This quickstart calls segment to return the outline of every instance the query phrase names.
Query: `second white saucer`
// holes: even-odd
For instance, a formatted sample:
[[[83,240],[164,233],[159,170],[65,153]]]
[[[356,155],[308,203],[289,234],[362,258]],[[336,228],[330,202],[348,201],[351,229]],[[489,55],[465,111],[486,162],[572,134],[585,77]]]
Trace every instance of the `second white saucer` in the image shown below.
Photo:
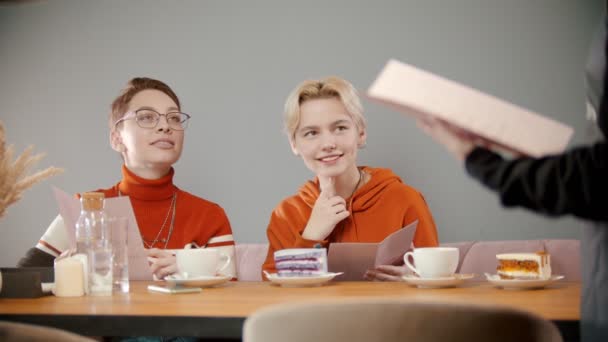
[[[545,279],[501,279],[499,275],[495,274],[490,274],[486,273],[485,275],[488,281],[494,285],[501,288],[506,289],[540,289],[545,287],[556,281],[563,279],[565,277],[562,275],[554,275],[549,278]]]
[[[323,284],[331,280],[335,277],[339,275],[343,274],[343,272],[333,273],[327,273],[322,275],[316,276],[295,277],[291,277],[279,276],[275,273],[269,273],[265,272],[266,278],[271,282],[283,286],[299,287],[300,286],[314,286]]]
[[[471,279],[476,275],[472,274],[453,274],[455,275],[450,277],[430,278],[421,278],[415,275],[406,275],[402,277],[403,280],[412,285],[414,285],[420,288],[438,288],[455,287],[461,285],[466,279]]]

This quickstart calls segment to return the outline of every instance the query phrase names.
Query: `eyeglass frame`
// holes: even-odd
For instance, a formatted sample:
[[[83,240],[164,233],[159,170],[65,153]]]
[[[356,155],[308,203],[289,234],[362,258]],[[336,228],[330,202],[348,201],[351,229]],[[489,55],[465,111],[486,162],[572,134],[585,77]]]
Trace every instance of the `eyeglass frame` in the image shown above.
[[[191,115],[183,112],[177,111],[170,111],[166,113],[160,113],[153,109],[149,108],[141,108],[134,111],[129,111],[126,113],[119,119],[114,123],[114,129],[120,123],[127,120],[131,119],[135,119],[136,124],[140,127],[146,129],[153,129],[157,127],[160,121],[160,117],[164,116],[167,123],[170,128],[177,131],[184,131],[187,127],[187,125],[181,129],[178,129],[172,126],[167,119],[167,115],[177,113],[185,115],[187,118],[179,123],[182,124],[188,121],[191,117]],[[158,118],[154,126],[150,127],[142,127],[137,119],[137,113],[144,110],[153,112],[157,114]]]

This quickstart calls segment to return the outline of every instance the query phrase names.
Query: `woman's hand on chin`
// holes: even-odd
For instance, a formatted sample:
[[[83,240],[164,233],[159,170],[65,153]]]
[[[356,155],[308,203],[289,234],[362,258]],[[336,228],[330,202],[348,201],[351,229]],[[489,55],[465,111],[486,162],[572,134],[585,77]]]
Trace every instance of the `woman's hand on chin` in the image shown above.
[[[172,253],[168,251],[154,248],[148,250],[148,259],[150,262],[150,267],[152,272],[157,279],[163,279],[167,276],[175,273],[178,271],[176,261],[176,257]]]
[[[344,219],[348,217],[350,213],[347,209],[345,199],[336,195],[335,184],[335,179],[328,177],[319,176],[320,194],[316,201],[306,227],[301,236],[306,239],[318,241],[323,240],[330,235],[337,224]]]

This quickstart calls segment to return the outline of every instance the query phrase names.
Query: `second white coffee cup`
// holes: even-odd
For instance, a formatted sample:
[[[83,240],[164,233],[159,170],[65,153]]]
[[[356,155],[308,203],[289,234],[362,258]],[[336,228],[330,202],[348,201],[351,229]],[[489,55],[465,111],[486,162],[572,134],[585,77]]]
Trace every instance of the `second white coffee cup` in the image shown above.
[[[448,277],[453,276],[457,268],[459,260],[459,252],[458,248],[450,247],[429,247],[425,248],[417,248],[412,251],[405,253],[404,260],[406,266],[417,274],[422,278],[431,278]],[[410,255],[413,259],[414,265],[410,262]]]
[[[230,263],[231,259],[228,255],[221,253],[216,249],[204,248],[198,248],[196,249],[185,249],[177,250],[176,255],[176,264],[177,262],[178,273],[189,278],[208,276],[215,276],[225,270]]]

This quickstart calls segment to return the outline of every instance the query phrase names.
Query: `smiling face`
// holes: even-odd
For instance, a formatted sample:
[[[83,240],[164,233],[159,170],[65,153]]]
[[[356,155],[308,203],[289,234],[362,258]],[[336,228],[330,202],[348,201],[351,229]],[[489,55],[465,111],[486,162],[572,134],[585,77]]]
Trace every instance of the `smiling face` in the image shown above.
[[[318,98],[304,101],[300,106],[300,120],[293,137],[290,141],[291,147],[294,153],[301,156],[306,166],[318,176],[331,177],[338,177],[356,169],[357,148],[365,143],[366,134],[364,129],[358,129],[352,117],[338,98]]]
[[[168,169],[179,159],[182,151],[184,136],[184,131],[177,131],[170,128],[163,114],[155,128],[141,128],[134,118],[128,119],[121,122],[112,133],[112,147],[121,153],[127,167],[132,170],[155,169]],[[160,90],[147,89],[139,92],[129,102],[127,112],[132,112],[142,109],[151,109],[159,113],[165,113],[179,111],[178,105],[167,95]]]

